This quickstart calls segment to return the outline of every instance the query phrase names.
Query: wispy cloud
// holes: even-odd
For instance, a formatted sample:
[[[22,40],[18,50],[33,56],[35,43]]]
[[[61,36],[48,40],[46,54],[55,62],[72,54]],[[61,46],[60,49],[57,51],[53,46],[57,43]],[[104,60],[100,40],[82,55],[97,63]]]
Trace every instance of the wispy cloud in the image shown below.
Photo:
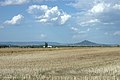
[[[79,29],[75,27],[71,27],[71,30],[76,32],[76,31],[80,30]]]
[[[26,3],[27,3],[31,0],[3,0],[5,1],[0,1],[0,5],[3,6],[16,5],[20,5]]]
[[[82,40],[87,39],[85,38],[89,35],[85,34],[80,35],[82,34],[75,34],[77,35],[73,35],[72,38],[75,39]]]
[[[88,20],[86,21],[80,22],[80,26],[84,26],[95,25],[96,23],[100,23],[101,22],[97,19],[90,19],[92,20]]]
[[[27,3],[33,2],[37,2],[50,1],[56,1],[54,0],[4,0],[0,1],[0,6],[6,6],[17,5],[21,5]]]
[[[120,36],[120,31],[117,31],[113,33],[113,35],[118,36]]]
[[[73,0],[75,1],[71,1],[71,2],[66,4],[67,6],[71,6],[79,10],[82,10],[80,9],[84,10],[89,9],[92,4],[93,4],[93,0]]]
[[[86,33],[90,31],[89,27],[87,30],[83,31],[81,31],[77,32],[81,34],[82,32],[82,34]]]
[[[77,28],[73,27],[71,29],[78,34],[84,34],[89,32],[90,30],[90,28],[89,28],[85,30],[81,30]]]

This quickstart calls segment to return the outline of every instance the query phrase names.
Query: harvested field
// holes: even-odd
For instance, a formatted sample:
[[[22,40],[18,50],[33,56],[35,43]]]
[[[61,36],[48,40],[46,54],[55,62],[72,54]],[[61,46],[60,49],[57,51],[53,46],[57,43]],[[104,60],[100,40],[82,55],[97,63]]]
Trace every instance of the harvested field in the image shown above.
[[[120,48],[118,47],[95,47],[91,48],[88,47],[84,48],[8,48],[0,49],[0,80],[119,80],[120,78]]]

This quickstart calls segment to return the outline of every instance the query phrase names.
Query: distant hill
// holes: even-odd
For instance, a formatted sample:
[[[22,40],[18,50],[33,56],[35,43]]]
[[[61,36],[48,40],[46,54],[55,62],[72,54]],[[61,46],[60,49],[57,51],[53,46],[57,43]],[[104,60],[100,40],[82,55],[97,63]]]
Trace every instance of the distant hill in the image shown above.
[[[110,46],[106,44],[101,44],[93,42],[86,40],[83,41],[78,43],[71,44],[74,46]]]

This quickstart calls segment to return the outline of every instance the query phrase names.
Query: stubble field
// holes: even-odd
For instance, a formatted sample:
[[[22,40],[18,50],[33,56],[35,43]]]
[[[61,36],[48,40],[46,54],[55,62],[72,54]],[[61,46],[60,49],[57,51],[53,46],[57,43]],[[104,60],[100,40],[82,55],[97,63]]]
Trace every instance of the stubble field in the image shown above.
[[[120,48],[118,47],[99,47],[89,48],[85,47],[87,48],[8,48],[0,49],[0,80],[120,80]]]

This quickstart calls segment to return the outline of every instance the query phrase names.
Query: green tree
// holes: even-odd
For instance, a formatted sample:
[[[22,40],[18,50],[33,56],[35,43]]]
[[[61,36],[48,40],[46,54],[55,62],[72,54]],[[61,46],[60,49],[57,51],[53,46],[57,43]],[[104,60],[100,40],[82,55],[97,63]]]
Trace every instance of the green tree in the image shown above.
[[[46,41],[45,43],[45,48],[47,48],[48,47],[48,43]]]

